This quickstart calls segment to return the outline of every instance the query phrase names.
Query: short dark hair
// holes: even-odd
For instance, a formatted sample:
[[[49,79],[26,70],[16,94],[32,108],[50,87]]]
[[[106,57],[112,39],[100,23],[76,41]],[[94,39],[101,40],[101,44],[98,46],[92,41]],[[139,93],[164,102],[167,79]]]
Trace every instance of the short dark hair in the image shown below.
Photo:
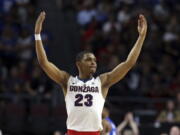
[[[76,56],[76,62],[79,61],[81,61],[85,54],[89,53],[93,53],[93,52],[85,50],[86,51],[83,51],[79,52]]]

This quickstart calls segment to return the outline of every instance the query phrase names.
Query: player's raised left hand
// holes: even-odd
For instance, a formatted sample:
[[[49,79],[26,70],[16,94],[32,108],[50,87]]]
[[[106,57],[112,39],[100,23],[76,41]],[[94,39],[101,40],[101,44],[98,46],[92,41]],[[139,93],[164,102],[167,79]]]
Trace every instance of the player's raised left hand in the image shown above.
[[[41,12],[36,21],[35,28],[35,34],[40,34],[40,33],[42,29],[42,25],[45,19],[46,12],[45,14],[44,10],[43,12]]]
[[[147,31],[147,22],[145,17],[143,16],[145,15],[140,14],[138,20],[138,31],[140,36],[145,36]]]

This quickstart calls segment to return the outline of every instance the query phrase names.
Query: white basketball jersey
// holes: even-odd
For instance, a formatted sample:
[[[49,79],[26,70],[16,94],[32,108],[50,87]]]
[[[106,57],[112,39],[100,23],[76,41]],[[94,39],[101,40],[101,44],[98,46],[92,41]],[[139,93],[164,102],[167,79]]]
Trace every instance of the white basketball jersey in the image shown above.
[[[68,116],[67,121],[67,129],[69,129],[77,131],[98,131],[102,130],[102,112],[104,104],[104,97],[102,96],[101,87],[101,82],[99,78],[99,77],[90,79],[85,82],[81,80],[77,77],[73,77],[71,76],[68,81],[67,93],[65,99],[66,103],[66,107]]]

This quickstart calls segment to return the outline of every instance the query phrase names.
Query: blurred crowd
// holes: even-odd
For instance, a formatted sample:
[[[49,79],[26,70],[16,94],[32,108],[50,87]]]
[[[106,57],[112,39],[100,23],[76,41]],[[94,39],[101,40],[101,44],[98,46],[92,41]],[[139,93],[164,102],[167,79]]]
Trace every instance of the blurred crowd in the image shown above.
[[[13,98],[9,98],[15,102],[22,101],[18,95],[30,95],[33,97],[44,94],[49,99],[50,93],[52,86],[50,82],[44,74],[42,74],[42,69],[41,71],[37,62],[34,47],[34,35],[33,37],[34,29],[34,25],[36,18],[35,10],[36,10],[36,0],[1,0],[0,3],[0,94],[4,94],[2,95]],[[42,34],[42,39],[45,45],[48,54],[48,49],[46,45],[49,39],[49,35],[45,30]]]
[[[180,0],[74,0],[71,4],[71,8],[75,9],[77,17],[77,22],[80,29],[81,39],[81,49],[86,50],[93,51],[97,57],[99,68],[97,74],[113,69],[118,64],[126,59],[138,36],[137,25],[138,14],[144,14],[148,22],[148,33],[140,56],[134,68],[128,73],[127,77],[111,88],[115,90],[110,90],[109,95],[112,96],[116,95],[124,97],[129,96],[143,97],[156,98],[164,98],[173,99],[167,101],[166,105],[162,106],[157,109],[161,110],[155,119],[153,120],[156,127],[160,126],[160,123],[166,122],[171,123],[175,122],[180,123],[180,46],[180,25]],[[43,72],[38,65],[34,48],[34,39],[33,35],[34,31],[34,23],[36,19],[35,8],[36,10],[36,0],[0,0],[0,98],[0,105],[5,101],[1,99],[8,97],[8,99],[14,103],[19,103],[23,100],[26,95],[32,97],[33,101],[37,103],[51,99],[56,104],[58,104],[56,99],[58,94],[53,83]],[[134,121],[133,114],[130,112],[125,115],[124,120],[117,128],[120,134],[129,135],[135,135],[139,134],[138,128],[139,124]],[[48,50],[47,45],[50,39],[48,32],[44,32],[42,35],[42,39],[48,55]],[[125,130],[124,132],[125,125],[129,125],[134,130]],[[175,126],[170,132],[179,132]],[[53,134],[58,135],[62,133],[58,131]],[[170,133],[170,135],[174,135],[176,134]],[[45,99],[42,99],[42,94]]]
[[[124,80],[114,87],[114,89],[120,89],[109,93],[115,95],[119,93],[120,96],[131,96],[129,95],[152,97],[174,97],[180,89],[180,46],[179,48],[180,40],[180,28],[178,24],[180,23],[179,17],[180,9],[180,2],[177,0],[97,0],[76,0],[74,6],[77,12],[77,23],[79,24],[81,31],[81,44],[82,50],[89,50],[94,52],[98,58],[99,68],[99,73],[110,70],[118,64],[126,59],[138,36],[137,26],[138,14],[144,14],[148,22],[148,33],[140,56],[135,67]]]
[[[159,110],[153,119],[154,125],[158,129],[162,123],[180,123],[180,69],[180,25],[179,27],[180,21],[180,1],[176,0],[97,0],[76,0],[74,6],[77,16],[77,22],[80,28],[81,36],[81,50],[88,50],[94,52],[97,57],[99,67],[98,74],[112,69],[127,58],[128,54],[138,38],[137,23],[138,17],[141,13],[147,18],[148,24],[148,32],[142,51],[135,67],[128,73],[127,77],[111,88],[109,95],[128,97],[134,96],[139,97],[148,97],[152,99],[163,98],[169,98],[165,105],[156,105],[156,110]],[[138,128],[138,121],[133,122],[131,113],[127,113],[124,119],[117,128],[120,135],[122,130],[129,123],[132,130],[124,132],[121,134],[138,135],[139,133]],[[177,127],[173,127],[169,133],[170,134],[180,134]]]
[[[77,23],[79,24],[81,36],[81,49],[93,51],[97,57],[99,69],[97,74],[110,70],[118,64],[126,59],[138,36],[137,25],[138,14],[144,14],[148,22],[148,32],[142,51],[135,67],[128,73],[127,77],[111,88],[116,90],[110,90],[109,95],[149,97],[151,98],[162,97],[174,98],[177,93],[180,89],[180,61],[180,48],[178,45],[180,42],[180,29],[179,25],[180,2],[177,0],[121,0],[85,0],[76,0],[71,3],[77,14]],[[1,0],[0,3],[0,81],[0,93],[10,94],[19,93],[25,93],[33,96],[42,93],[48,97],[49,97],[54,86],[52,84],[42,72],[39,68],[36,58],[34,48],[34,40],[33,36],[34,24],[36,17],[35,10],[36,0]],[[45,31],[42,35],[43,43],[48,54],[48,49],[46,45],[51,37]]]
[[[103,122],[103,133],[107,135],[138,135],[151,134],[158,135],[156,134],[163,135],[180,135],[180,128],[178,122],[180,122],[180,115],[178,116],[177,114],[175,117],[174,107],[172,102],[168,100],[167,105],[167,110],[163,110],[158,117],[156,121],[156,122],[160,122],[157,128],[157,123],[155,123],[154,128],[150,128],[152,129],[148,132],[147,128],[145,132],[141,129],[146,128],[147,125],[143,127],[143,124],[140,124],[136,119],[136,117],[133,112],[130,111],[125,113],[121,121],[116,125],[111,118],[111,113],[109,108],[105,107],[104,107],[102,115],[103,121],[106,121],[107,123]],[[159,127],[162,127],[163,123],[169,124],[168,126],[164,126],[164,128],[161,128]],[[156,132],[156,128],[157,129],[160,128],[160,129],[159,132],[160,133]],[[166,117],[166,113],[167,114],[169,115],[167,119]],[[171,114],[171,117],[169,113],[170,113],[173,112],[173,114]]]

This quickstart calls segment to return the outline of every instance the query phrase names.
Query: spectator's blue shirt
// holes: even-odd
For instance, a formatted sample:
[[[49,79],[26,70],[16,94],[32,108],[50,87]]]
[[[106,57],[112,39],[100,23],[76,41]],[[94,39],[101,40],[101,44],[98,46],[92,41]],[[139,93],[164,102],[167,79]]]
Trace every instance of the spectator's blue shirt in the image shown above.
[[[0,13],[5,13],[9,12],[11,8],[14,4],[16,1],[17,0],[0,0]]]
[[[116,125],[114,123],[108,116],[106,119],[110,124],[112,128],[109,134],[110,135],[117,135]]]

